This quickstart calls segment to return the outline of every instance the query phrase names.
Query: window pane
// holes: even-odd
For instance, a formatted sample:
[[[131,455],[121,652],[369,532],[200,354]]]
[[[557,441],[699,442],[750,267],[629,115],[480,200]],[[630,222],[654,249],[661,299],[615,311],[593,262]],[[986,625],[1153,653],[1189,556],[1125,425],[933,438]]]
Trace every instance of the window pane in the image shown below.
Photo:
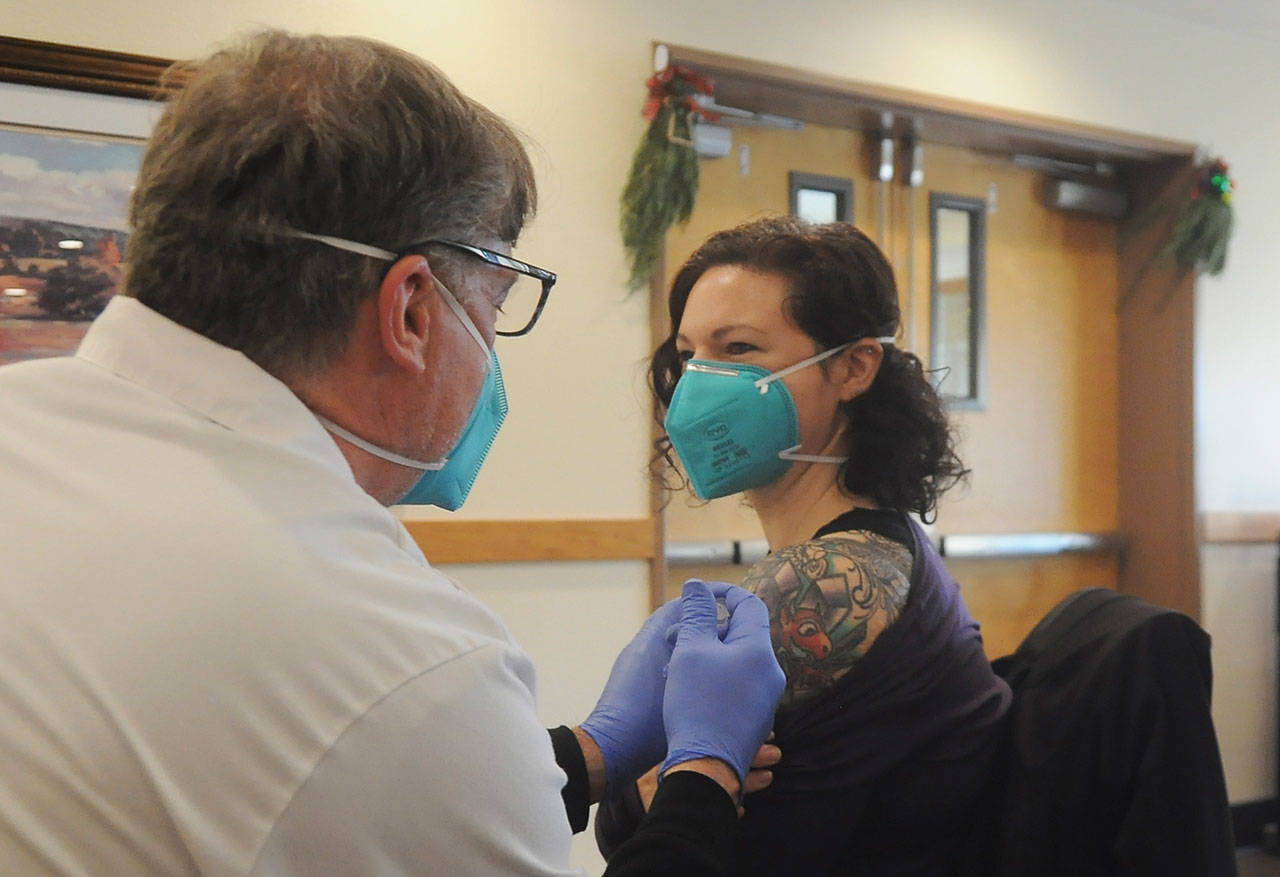
[[[835,192],[814,189],[800,188],[796,194],[796,215],[802,219],[819,224],[825,224],[837,221],[838,217],[838,198]]]

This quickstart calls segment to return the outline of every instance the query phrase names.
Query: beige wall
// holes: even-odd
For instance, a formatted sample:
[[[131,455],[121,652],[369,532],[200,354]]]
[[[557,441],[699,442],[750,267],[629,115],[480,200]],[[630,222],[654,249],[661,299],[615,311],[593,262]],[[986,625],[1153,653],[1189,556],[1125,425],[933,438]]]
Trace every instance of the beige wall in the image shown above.
[[[1206,545],[1201,553],[1203,576],[1212,585],[1204,596],[1202,622],[1213,636],[1214,685],[1213,714],[1233,801],[1259,800],[1276,794],[1276,677],[1275,654],[1277,607],[1275,577],[1277,572],[1276,549],[1273,545]]]
[[[1280,116],[1273,111],[1280,62],[1275,33],[1238,34],[1103,0],[1066,4],[1044,0],[846,0],[784,4],[744,0],[583,0],[432,2],[369,0],[362,2],[139,0],[112,3],[66,0],[55,8],[19,0],[0,0],[0,29],[10,35],[166,56],[198,55],[236,32],[265,25],[380,37],[434,60],[464,88],[521,126],[536,143],[544,209],[518,254],[563,273],[543,322],[532,336],[500,346],[512,402],[511,418],[464,514],[481,517],[634,517],[647,513],[645,403],[638,365],[647,351],[648,323],[643,296],[626,297],[615,203],[643,123],[639,115],[651,39],[662,39],[824,72],[1205,144],[1228,158],[1239,181],[1238,230],[1227,274],[1201,283],[1197,343],[1199,491],[1201,509],[1272,509],[1280,507],[1280,469],[1273,449],[1280,426],[1277,398],[1280,252],[1274,245],[1280,182],[1273,145],[1280,137]],[[628,632],[643,616],[646,569],[639,563],[464,569],[479,594],[504,611],[541,666],[543,704],[572,714],[547,715],[548,721],[578,719]],[[1221,564],[1211,555],[1206,562],[1206,621],[1219,648],[1218,703],[1233,703],[1244,690],[1270,701],[1275,694],[1224,670],[1224,643],[1241,644],[1260,673],[1272,665],[1271,607],[1265,600],[1266,563]],[[1239,800],[1273,792],[1266,773],[1275,731],[1258,711],[1219,711],[1232,795]],[[568,618],[593,620],[582,638],[559,636]]]

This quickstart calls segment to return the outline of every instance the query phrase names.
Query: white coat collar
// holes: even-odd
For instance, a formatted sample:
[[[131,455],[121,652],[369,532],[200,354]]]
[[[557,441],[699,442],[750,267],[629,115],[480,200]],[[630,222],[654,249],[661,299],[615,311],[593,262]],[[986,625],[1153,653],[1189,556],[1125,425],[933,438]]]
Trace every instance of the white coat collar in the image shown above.
[[[332,439],[298,397],[284,384],[241,353],[217,343],[166,318],[135,299],[119,295],[112,298],[84,338],[75,356],[154,392],[230,430],[256,437],[274,445],[283,445],[324,463],[354,480],[350,467]]]

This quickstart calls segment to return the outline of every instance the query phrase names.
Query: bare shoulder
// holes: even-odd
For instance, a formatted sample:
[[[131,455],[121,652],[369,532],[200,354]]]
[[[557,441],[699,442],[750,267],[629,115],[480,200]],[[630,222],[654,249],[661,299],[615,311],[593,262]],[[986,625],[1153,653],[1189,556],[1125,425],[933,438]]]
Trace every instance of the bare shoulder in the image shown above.
[[[773,646],[788,680],[782,702],[783,706],[803,701],[832,685],[853,667],[880,634],[900,616],[908,597],[912,559],[909,551],[900,543],[866,531],[853,531],[829,535],[781,549],[751,567],[742,586],[759,596],[769,608]]]

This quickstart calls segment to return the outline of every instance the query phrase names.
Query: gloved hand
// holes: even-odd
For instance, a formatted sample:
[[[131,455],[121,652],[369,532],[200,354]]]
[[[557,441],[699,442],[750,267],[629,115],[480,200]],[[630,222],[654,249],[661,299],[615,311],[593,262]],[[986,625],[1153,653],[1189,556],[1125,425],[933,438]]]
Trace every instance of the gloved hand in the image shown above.
[[[682,602],[678,599],[669,602],[654,612],[616,660],[608,680],[595,708],[580,727],[599,745],[605,762],[607,786],[612,787],[633,781],[663,758],[667,745],[662,716],[662,709],[666,667],[672,653],[672,645],[667,632],[680,621]]]
[[[661,772],[677,764],[697,758],[715,757],[730,765],[743,785],[754,756],[771,729],[774,713],[785,686],[785,676],[776,659],[770,637],[768,610],[757,597],[733,585],[724,590],[725,603],[731,614],[723,641],[717,636],[716,597],[706,584],[692,579],[684,587],[677,641],[669,663],[663,707],[668,753]]]

